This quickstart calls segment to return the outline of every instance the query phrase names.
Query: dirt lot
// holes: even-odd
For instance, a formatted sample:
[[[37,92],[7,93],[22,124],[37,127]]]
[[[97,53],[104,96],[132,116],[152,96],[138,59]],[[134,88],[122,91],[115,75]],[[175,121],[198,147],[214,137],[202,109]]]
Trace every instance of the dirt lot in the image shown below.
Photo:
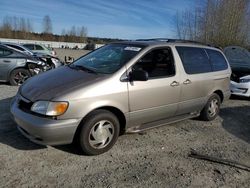
[[[144,133],[124,135],[119,138],[115,146],[108,152],[102,155],[92,157],[79,155],[71,145],[52,147],[45,147],[34,144],[25,138],[18,132],[9,112],[9,108],[11,97],[15,95],[18,87],[13,87],[0,83],[0,187],[93,187],[205,187],[250,187],[250,173],[236,168],[200,160],[188,157],[191,148],[203,154],[207,154],[218,157],[234,160],[250,166],[250,100],[246,99],[234,99],[227,102],[223,105],[220,115],[214,122],[204,122],[196,120],[189,120],[150,130]]]

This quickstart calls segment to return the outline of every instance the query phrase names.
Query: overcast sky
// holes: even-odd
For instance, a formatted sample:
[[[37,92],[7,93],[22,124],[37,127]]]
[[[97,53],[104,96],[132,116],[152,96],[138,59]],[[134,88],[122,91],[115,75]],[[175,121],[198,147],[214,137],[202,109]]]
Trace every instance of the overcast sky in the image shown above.
[[[69,30],[74,25],[77,27],[83,26],[87,27],[88,32],[88,36],[114,38],[132,39],[141,38],[155,38],[159,37],[172,38],[176,37],[174,19],[176,12],[184,10],[194,6],[200,0],[88,0],[90,1],[84,0],[1,0],[0,11],[0,19],[6,16],[14,16],[28,18],[32,21],[34,32],[42,32],[42,20],[45,15],[49,15],[52,21],[53,29],[53,33],[61,34],[63,28],[64,29]]]

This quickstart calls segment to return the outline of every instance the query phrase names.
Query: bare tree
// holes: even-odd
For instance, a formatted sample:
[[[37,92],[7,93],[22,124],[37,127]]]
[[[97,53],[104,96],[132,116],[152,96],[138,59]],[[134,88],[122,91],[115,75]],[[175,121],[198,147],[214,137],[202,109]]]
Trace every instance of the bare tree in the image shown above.
[[[49,15],[45,15],[47,16],[44,16],[43,21],[43,33],[47,34],[51,34],[52,32],[52,23],[51,19]]]
[[[13,16],[14,17],[7,16],[3,18],[2,23],[0,23],[0,37],[7,38],[29,39],[40,40],[64,41],[71,42],[86,42],[87,34],[87,28],[83,26],[79,27],[73,26],[68,30],[63,29],[61,35],[53,35],[52,32],[52,24],[50,19],[49,16],[45,16],[43,24],[44,28],[43,32],[39,34],[40,33],[33,33],[33,25],[31,20],[26,18]]]
[[[80,42],[86,42],[87,34],[87,28],[83,26],[81,27],[79,27],[78,30],[78,35],[80,38]]]
[[[250,36],[249,31],[250,18],[249,11],[249,0],[206,0],[202,6],[196,7],[190,10],[187,10],[181,13],[177,13],[176,20],[176,27],[177,33],[179,38],[185,39],[196,40],[207,43],[212,43],[223,47],[224,46],[235,44],[242,45],[247,45],[247,40],[248,42]]]

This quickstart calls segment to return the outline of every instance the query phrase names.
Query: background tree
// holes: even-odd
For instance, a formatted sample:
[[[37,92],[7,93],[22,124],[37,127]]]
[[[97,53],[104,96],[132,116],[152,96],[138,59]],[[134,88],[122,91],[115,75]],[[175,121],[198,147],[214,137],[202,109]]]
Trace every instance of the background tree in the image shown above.
[[[203,4],[200,0],[200,5],[189,10],[184,11],[176,14],[176,30],[179,38],[183,39],[187,39],[199,41],[206,43],[211,43],[223,47],[230,45],[240,45],[245,46],[249,45],[250,31],[250,17],[249,10],[250,0],[207,0]]]
[[[50,17],[48,16],[50,15],[46,15],[45,17],[44,15],[43,22],[43,33],[47,34],[51,34],[52,32],[52,22]]]

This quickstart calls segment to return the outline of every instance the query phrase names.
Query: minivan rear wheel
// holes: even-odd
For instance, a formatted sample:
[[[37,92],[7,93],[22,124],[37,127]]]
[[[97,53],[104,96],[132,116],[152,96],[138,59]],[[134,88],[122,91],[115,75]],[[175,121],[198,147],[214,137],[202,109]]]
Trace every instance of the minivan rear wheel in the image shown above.
[[[31,77],[31,75],[29,71],[25,69],[21,68],[17,69],[16,69],[11,72],[9,80],[10,84],[15,86],[20,85],[22,85],[27,79]]]
[[[96,155],[101,154],[107,151],[112,148],[112,147],[115,143],[119,135],[119,130],[120,128],[119,121],[116,116],[112,113],[106,110],[97,110],[92,113],[86,117],[86,119],[82,122],[78,140],[80,148],[80,149],[84,154],[91,155]]]
[[[214,120],[218,115],[220,110],[221,100],[219,96],[215,93],[213,93],[210,97],[206,105],[201,112],[200,117],[202,120],[209,121]]]

